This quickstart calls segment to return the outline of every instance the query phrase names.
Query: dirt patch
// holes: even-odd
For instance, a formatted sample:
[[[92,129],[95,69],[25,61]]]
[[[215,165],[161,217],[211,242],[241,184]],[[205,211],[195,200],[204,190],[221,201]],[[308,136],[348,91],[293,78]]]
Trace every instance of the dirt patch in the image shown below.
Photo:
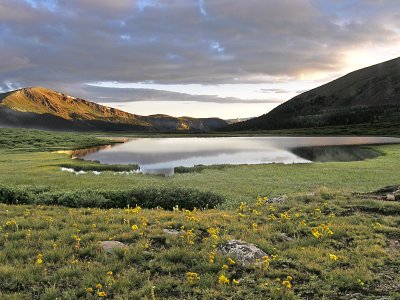
[[[400,201],[400,185],[394,185],[392,186],[387,186],[372,192],[364,193],[360,193],[354,194],[357,196],[362,197],[366,197],[372,199],[387,201]]]

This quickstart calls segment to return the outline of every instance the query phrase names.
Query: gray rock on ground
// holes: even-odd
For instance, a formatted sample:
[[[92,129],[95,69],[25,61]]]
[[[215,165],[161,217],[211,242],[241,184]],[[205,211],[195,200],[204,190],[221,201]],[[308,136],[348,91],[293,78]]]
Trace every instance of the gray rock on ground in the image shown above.
[[[109,253],[113,253],[115,249],[124,249],[128,247],[127,245],[121,242],[117,241],[102,241],[100,242],[100,246],[105,252]]]
[[[267,255],[265,252],[253,244],[238,240],[230,240],[218,246],[217,251],[224,255],[234,258],[244,266],[248,266],[255,265],[259,262],[263,260],[263,257]]]
[[[274,198],[268,199],[268,203],[281,203],[286,201],[286,198],[282,197],[276,197]]]
[[[288,242],[293,241],[293,238],[289,236],[285,233],[277,233],[277,235],[276,235],[278,239],[284,242]]]

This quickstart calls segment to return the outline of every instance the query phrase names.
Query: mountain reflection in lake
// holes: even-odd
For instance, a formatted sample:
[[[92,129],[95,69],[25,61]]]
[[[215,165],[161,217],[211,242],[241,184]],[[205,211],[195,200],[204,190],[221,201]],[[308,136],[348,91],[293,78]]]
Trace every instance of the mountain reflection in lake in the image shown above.
[[[113,164],[138,164],[143,173],[159,173],[169,175],[173,174],[174,167],[180,166],[191,167],[197,165],[236,164],[295,163],[305,163],[315,161],[349,161],[375,157],[378,154],[370,150],[355,146],[356,145],[364,145],[394,143],[400,143],[400,139],[396,138],[376,137],[219,137],[215,138],[134,138],[125,143],[101,149],[91,150],[85,153],[81,152],[76,155],[87,160],[96,160],[102,163]]]

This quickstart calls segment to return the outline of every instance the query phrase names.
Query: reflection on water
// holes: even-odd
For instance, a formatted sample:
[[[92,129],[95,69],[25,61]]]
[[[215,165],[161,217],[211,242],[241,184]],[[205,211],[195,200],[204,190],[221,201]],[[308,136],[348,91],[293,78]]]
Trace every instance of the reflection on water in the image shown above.
[[[296,148],[292,150],[293,153],[303,158],[313,162],[334,162],[332,161],[340,162],[357,161],[374,158],[379,156],[379,153],[370,149],[364,148],[360,146],[319,146],[317,147],[312,147]]]
[[[111,149],[112,147],[112,145],[102,145],[104,146],[100,146],[83,149],[73,150],[72,153],[72,158],[81,158],[86,156],[100,151],[101,150]]]
[[[174,167],[181,166],[189,167],[197,165],[232,164],[296,163],[305,163],[315,161],[346,161],[357,160],[374,157],[376,153],[369,150],[353,146],[358,145],[393,143],[400,143],[400,139],[380,137],[222,137],[216,138],[138,138],[132,139],[125,143],[112,146],[108,146],[74,153],[74,155],[89,160],[94,160],[109,164],[139,164],[143,173],[173,174]],[[353,145],[352,147],[340,147],[346,145]]]

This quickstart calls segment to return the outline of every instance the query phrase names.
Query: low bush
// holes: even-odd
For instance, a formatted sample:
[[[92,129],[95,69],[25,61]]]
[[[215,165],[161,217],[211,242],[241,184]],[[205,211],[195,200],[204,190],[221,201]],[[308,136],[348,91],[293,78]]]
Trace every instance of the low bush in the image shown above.
[[[27,187],[15,187],[11,188],[2,186],[0,189],[0,202],[8,204],[34,204],[57,205],[76,208],[81,207],[121,208],[138,205],[145,208],[151,208],[160,207],[166,209],[172,209],[176,206],[187,209],[200,208],[213,208],[225,201],[224,198],[218,194],[194,189],[176,188],[156,188],[152,187],[129,190],[118,190],[114,191],[106,190],[101,190],[57,191],[42,189],[35,189]]]

